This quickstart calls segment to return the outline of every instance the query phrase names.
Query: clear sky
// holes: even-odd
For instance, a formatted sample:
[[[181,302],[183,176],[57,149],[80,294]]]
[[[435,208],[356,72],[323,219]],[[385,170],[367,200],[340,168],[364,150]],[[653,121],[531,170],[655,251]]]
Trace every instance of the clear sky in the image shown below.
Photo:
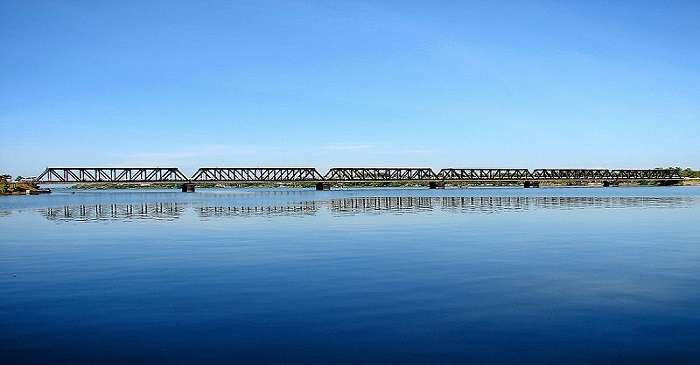
[[[13,174],[36,175],[47,166],[177,166],[190,173],[199,166],[311,166],[324,170],[333,166],[503,167],[543,168],[570,167],[646,168],[673,165],[700,167],[700,2],[588,1],[479,1],[389,1],[54,1],[5,0],[0,3],[0,170]]]

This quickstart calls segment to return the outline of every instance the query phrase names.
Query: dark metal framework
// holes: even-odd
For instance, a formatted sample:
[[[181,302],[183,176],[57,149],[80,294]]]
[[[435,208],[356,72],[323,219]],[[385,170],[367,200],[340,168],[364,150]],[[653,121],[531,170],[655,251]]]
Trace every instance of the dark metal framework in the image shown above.
[[[370,181],[422,181],[437,180],[438,178],[431,168],[331,168],[324,177],[324,181],[353,181],[357,182]]]
[[[532,180],[595,180],[611,179],[610,171],[605,169],[537,169],[532,171]]]
[[[613,181],[636,180],[681,180],[682,178],[676,169],[619,170],[595,169],[536,169],[531,171],[526,169],[454,169],[442,169],[437,175],[438,179],[446,181],[530,181],[553,180],[576,181]]]
[[[191,178],[191,182],[239,182],[243,183],[268,182],[313,182],[324,180],[315,168],[220,168],[200,168]]]
[[[614,181],[629,180],[681,180],[682,178],[676,169],[618,170],[596,169],[538,169],[532,171],[532,180],[571,180],[575,181],[582,180]]]
[[[652,170],[611,170],[610,172],[612,177],[616,180],[681,180],[682,178],[678,169],[656,169]]]
[[[158,167],[136,168],[64,168],[46,168],[44,172],[36,178],[36,182],[45,184],[58,183],[58,184],[65,183],[168,183],[187,182],[189,179],[177,168],[162,168]]]
[[[529,170],[525,169],[458,169],[450,168],[440,170],[437,176],[440,180],[444,180],[483,181],[519,181],[532,179],[532,175]]]
[[[436,175],[431,168],[331,168],[324,177],[314,168],[200,168],[191,178],[187,178],[179,169],[154,167],[140,168],[63,168],[48,168],[35,180],[39,183],[47,184],[54,183],[194,183],[200,182],[243,183],[272,182],[368,182],[421,181],[425,182],[490,181],[527,182],[550,181],[597,181],[610,182],[644,180],[651,180],[673,182],[683,180],[677,169],[618,170],[596,169],[537,169],[532,171],[525,169],[460,169],[450,168],[441,170]]]

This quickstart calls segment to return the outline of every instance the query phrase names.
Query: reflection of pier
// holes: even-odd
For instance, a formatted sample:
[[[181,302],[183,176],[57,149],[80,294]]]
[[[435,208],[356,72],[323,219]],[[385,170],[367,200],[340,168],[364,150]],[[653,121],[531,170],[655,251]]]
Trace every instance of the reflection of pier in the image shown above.
[[[60,208],[47,208],[41,211],[47,219],[54,220],[67,220],[90,221],[118,219],[161,219],[170,220],[178,218],[184,212],[184,205],[175,203],[158,203],[148,204],[145,203],[141,204],[106,204],[88,205],[66,206]]]
[[[486,213],[523,210],[536,208],[545,209],[568,209],[601,208],[617,209],[628,208],[675,208],[687,206],[693,198],[675,197],[446,197],[441,199],[440,203],[443,208]]]
[[[484,213],[495,213],[509,211],[515,211],[540,208],[547,209],[618,208],[674,208],[687,206],[693,198],[673,197],[665,197],[661,198],[651,197],[424,197],[420,198],[410,197],[371,197],[369,198],[352,198],[333,200],[329,202],[330,211],[343,213],[384,212],[416,212],[443,209],[449,211]]]
[[[351,198],[332,200],[329,203],[330,210],[336,212],[362,212],[385,211],[408,211],[416,209],[425,210],[431,210],[439,198],[423,197],[369,197],[365,198]]]
[[[318,211],[319,207],[316,202],[306,202],[302,203],[282,206],[253,206],[231,207],[198,207],[194,209],[201,218],[220,217],[235,217],[258,216],[286,216],[313,215]]]
[[[555,209],[562,210],[594,208],[600,209],[649,208],[680,208],[689,206],[694,198],[690,197],[358,197],[318,201],[313,201],[294,203],[277,206],[200,206],[184,203],[122,204],[65,206],[61,208],[47,208],[40,211],[49,220],[70,221],[128,220],[137,219],[171,220],[180,218],[190,207],[199,218],[284,216],[308,216],[317,214],[320,210],[325,209],[335,214],[419,213],[440,210],[453,213],[470,213],[485,214],[522,211],[536,209]]]
[[[493,213],[534,209],[571,209],[594,208],[650,208],[657,207],[670,208],[687,206],[693,198],[673,197],[658,198],[654,197],[420,197],[370,197],[368,198],[349,198],[329,201],[329,207],[331,211],[341,213],[401,212],[406,213],[442,209],[455,212]]]

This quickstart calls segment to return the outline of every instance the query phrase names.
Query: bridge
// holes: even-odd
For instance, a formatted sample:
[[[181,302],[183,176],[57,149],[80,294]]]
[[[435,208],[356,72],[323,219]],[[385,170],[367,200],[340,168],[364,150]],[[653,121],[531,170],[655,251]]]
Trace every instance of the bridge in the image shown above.
[[[110,183],[154,184],[173,183],[181,184],[182,192],[193,192],[197,184],[214,183],[252,184],[259,183],[314,183],[317,190],[329,190],[332,184],[351,183],[385,183],[400,182],[428,184],[431,189],[441,188],[450,183],[520,183],[525,187],[539,187],[540,182],[558,182],[576,184],[595,182],[601,183],[605,186],[616,185],[622,182],[649,181],[664,185],[676,184],[683,180],[678,169],[620,169],[616,170],[600,169],[479,169],[445,168],[436,173],[430,168],[331,168],[325,175],[321,175],[317,169],[311,167],[299,168],[275,167],[268,168],[222,167],[201,167],[189,178],[176,167],[89,167],[48,167],[34,180],[39,184],[71,184],[76,183],[87,184]]]

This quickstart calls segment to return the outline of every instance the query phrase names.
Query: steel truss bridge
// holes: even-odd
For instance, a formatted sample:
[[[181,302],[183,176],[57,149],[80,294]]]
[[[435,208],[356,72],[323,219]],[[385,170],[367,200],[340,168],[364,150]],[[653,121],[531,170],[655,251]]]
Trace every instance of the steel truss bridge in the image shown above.
[[[190,180],[177,168],[77,168],[55,167],[57,168],[48,168],[35,180],[39,183],[47,184],[56,183],[152,183],[177,182],[187,182]]]
[[[200,168],[189,178],[177,168],[171,167],[92,167],[88,168],[70,167],[49,167],[35,179],[38,184],[70,184],[129,183],[140,184],[181,183],[184,191],[194,191],[195,184],[215,183],[253,184],[258,183],[315,183],[318,190],[326,190],[334,183],[378,183],[405,182],[428,183],[431,188],[441,188],[447,183],[522,183],[526,187],[536,187],[541,182],[553,182],[576,183],[599,182],[606,186],[630,181],[649,181],[664,184],[679,183],[682,179],[677,169],[620,169],[616,170],[598,169],[466,169],[451,168],[443,169],[436,173],[430,168],[332,168],[325,175],[321,175],[315,168],[290,168],[278,167],[274,168],[206,167]]]

